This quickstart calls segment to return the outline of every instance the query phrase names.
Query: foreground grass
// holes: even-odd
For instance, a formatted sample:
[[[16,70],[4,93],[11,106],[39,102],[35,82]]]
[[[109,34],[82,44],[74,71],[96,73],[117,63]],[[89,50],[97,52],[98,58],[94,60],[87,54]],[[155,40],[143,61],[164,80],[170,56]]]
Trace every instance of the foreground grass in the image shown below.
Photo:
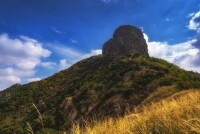
[[[113,134],[111,133],[120,134],[151,134],[149,133],[156,134],[175,134],[173,133],[180,134],[200,134],[200,91],[194,90],[187,90],[189,91],[184,91],[176,94],[168,98],[157,103],[152,104],[141,108],[136,108],[133,114],[127,116],[122,118],[113,119],[109,119],[91,124],[87,124],[83,129],[79,125],[75,125],[72,129],[72,133],[77,134],[83,134],[81,133],[90,134]],[[142,109],[142,112],[137,112],[140,110]]]

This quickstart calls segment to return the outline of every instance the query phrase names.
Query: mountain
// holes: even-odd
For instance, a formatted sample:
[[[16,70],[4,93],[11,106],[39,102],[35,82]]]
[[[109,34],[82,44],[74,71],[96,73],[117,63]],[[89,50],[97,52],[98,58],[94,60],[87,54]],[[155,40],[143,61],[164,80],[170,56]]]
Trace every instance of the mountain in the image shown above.
[[[37,82],[33,82],[25,85],[16,84],[5,90],[0,92],[0,133],[4,134],[17,133],[21,134],[26,133],[30,128],[37,133],[42,133],[44,129],[50,133],[56,133],[63,130],[68,130],[73,123],[77,122],[84,125],[85,120],[95,119],[100,120],[112,117],[114,118],[124,116],[131,113],[137,107],[141,107],[149,104],[158,102],[176,93],[189,89],[200,89],[200,75],[197,73],[186,71],[164,60],[155,58],[149,57],[144,43],[141,35],[138,36],[138,28],[135,33],[135,27],[131,27],[132,30],[125,32],[122,30],[124,36],[117,36],[121,41],[120,47],[114,45],[114,50],[120,52],[110,56],[104,55],[94,56],[83,60],[75,64],[69,68],[53,75],[50,77]],[[135,50],[135,47],[130,48],[131,44],[135,45],[140,44],[140,40],[144,46],[140,49]],[[130,29],[130,26],[123,26],[122,29]],[[129,51],[123,51],[128,50],[127,47],[134,50]],[[113,46],[108,49],[113,51]],[[127,38],[126,34],[132,36]],[[130,38],[135,40],[129,41]],[[136,44],[133,43],[137,40]]]
[[[156,101],[167,97],[174,93],[187,89],[200,88],[200,74],[185,71],[174,65],[160,59],[137,56],[127,56],[109,60],[105,60],[102,56],[95,56],[79,62],[68,69],[60,72],[50,77],[37,82],[30,83],[25,85],[15,85],[1,92],[0,107],[0,132],[6,130],[18,130],[25,128],[25,122],[29,122],[35,131],[41,128],[38,124],[36,110],[32,107],[32,103],[36,104],[43,116],[45,127],[60,130],[68,125],[72,121],[78,121],[84,118],[92,117],[93,115],[97,118],[116,116],[130,113],[135,107],[145,103]],[[157,91],[158,94],[150,98],[148,98]],[[163,87],[167,88],[162,91]]]

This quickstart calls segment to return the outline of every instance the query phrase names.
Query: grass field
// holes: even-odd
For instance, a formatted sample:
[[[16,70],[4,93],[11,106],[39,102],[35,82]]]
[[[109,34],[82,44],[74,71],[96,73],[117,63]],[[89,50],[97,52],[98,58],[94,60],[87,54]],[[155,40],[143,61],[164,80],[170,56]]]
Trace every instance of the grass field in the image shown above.
[[[86,123],[85,127],[81,127],[75,124],[71,131],[74,134],[83,134],[81,133],[90,134],[146,134],[191,134],[200,134],[200,91],[196,90],[189,90],[187,91],[183,91],[175,94],[159,102],[156,102],[152,104],[144,106],[141,108],[135,108],[135,111],[131,114],[121,118],[112,119],[112,118],[102,121],[93,121],[93,123]]]

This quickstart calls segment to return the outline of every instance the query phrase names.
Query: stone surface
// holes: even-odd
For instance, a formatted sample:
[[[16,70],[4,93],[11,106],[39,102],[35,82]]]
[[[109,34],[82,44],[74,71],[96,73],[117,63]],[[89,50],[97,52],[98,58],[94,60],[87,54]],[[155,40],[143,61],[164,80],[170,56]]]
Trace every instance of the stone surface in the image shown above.
[[[117,29],[116,30],[113,35],[113,38],[109,40],[104,44],[103,49],[103,56],[109,58],[113,58],[128,55],[136,55],[136,54],[144,56],[149,56],[146,42],[144,38],[143,34],[141,30],[133,26],[129,25],[124,25],[122,26],[121,26]]]

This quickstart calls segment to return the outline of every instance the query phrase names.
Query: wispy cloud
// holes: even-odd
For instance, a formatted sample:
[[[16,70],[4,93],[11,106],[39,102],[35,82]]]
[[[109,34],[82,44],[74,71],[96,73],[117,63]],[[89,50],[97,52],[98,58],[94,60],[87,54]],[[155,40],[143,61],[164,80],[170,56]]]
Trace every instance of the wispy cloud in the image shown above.
[[[70,60],[67,56],[65,59],[60,60],[59,65],[59,69],[61,70],[66,69],[73,65],[75,63],[83,59],[89,58],[89,57],[102,54],[102,50],[100,49],[96,49],[98,50],[91,50],[90,53],[80,54],[79,57],[77,57],[73,59],[70,58]]]
[[[190,18],[196,14],[193,12],[191,13],[190,13],[186,16],[189,17],[190,17]]]
[[[105,3],[110,3],[110,0],[100,0],[103,1]]]
[[[195,31],[200,32],[200,11],[198,12],[189,14],[191,18],[191,20],[189,22],[188,28],[192,30],[197,30]]]
[[[102,54],[102,50],[100,49],[92,50],[88,53],[81,52],[77,50],[61,45],[52,45],[54,44],[50,45],[53,47],[55,53],[56,53],[60,55],[61,55],[62,59],[61,58],[58,64],[60,70],[61,70],[65,69],[69,67],[75,63],[83,59],[96,55]]]
[[[79,61],[90,57],[93,56],[102,54],[102,50],[100,49],[95,49],[97,50],[92,50],[88,53],[79,53],[80,55],[76,57],[72,58],[74,59],[67,57],[65,57],[65,59],[60,60],[59,67],[61,70],[68,68],[74,64]]]
[[[79,41],[72,39],[70,39],[70,42],[73,43],[79,43]]]
[[[51,46],[53,49],[53,51],[63,56],[63,57],[67,57],[69,59],[76,59],[82,55],[82,53],[77,50],[74,49],[69,47],[63,46],[65,45],[52,44]]]
[[[38,77],[34,78],[30,78],[26,80],[29,82],[33,82],[41,80],[41,78],[36,78]]]
[[[95,50],[91,50],[90,53],[83,54],[78,60],[80,60],[93,56],[97,55],[101,55],[102,54],[102,50],[101,49],[97,49]]]
[[[164,20],[168,22],[172,20],[168,18],[166,18],[166,19]]]
[[[100,0],[103,2],[107,4],[110,3],[116,3],[120,0]]]
[[[51,30],[56,33],[59,34],[63,34],[63,32],[54,27],[51,27]]]

